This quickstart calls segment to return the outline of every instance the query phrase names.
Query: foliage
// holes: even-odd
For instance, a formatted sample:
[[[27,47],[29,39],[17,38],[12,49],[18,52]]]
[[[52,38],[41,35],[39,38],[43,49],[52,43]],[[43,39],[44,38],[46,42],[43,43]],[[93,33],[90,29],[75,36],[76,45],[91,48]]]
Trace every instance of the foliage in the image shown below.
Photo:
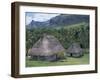
[[[76,42],[80,44],[82,48],[89,48],[89,24],[87,23],[81,23],[77,24],[69,26],[65,26],[63,27],[61,26],[58,28],[53,27],[55,28],[39,28],[27,29],[26,27],[26,51],[28,51],[28,49],[32,47],[37,41],[38,40],[42,37],[45,32],[46,34],[55,36],[60,42],[65,49],[67,49],[72,43]]]
[[[66,58],[65,53],[64,51],[61,51],[57,53],[57,57],[61,59],[62,59]]]

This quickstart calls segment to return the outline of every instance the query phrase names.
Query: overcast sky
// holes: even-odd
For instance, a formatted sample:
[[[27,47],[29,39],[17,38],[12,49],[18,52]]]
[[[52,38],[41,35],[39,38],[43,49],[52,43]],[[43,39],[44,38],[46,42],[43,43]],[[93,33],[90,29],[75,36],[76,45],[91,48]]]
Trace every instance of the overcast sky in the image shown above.
[[[59,15],[60,14],[55,14],[43,13],[38,13],[30,12],[26,12],[25,17],[26,15],[26,25],[28,25],[32,20],[41,22],[46,21],[54,17]]]

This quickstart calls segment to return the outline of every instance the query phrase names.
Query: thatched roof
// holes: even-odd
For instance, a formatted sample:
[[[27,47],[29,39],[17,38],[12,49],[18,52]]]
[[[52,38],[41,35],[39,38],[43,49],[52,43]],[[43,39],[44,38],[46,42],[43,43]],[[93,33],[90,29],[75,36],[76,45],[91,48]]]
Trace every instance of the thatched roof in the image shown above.
[[[65,51],[65,50],[58,40],[57,41],[57,37],[56,39],[55,37],[51,35],[46,35],[46,34],[36,42],[30,50],[29,48],[28,55],[35,55],[39,56],[37,55],[44,56],[49,56],[55,54],[59,53],[57,52]]]
[[[82,51],[82,50],[79,44],[77,43],[73,43],[67,50],[68,53],[81,53]]]

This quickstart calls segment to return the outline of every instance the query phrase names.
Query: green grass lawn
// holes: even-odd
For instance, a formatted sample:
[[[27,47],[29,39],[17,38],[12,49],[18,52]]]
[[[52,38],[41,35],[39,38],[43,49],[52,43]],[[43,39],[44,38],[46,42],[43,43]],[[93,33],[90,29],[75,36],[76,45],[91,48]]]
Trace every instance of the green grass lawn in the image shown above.
[[[26,57],[26,67],[36,67],[39,66],[37,67],[46,66],[59,66],[63,65],[61,66],[66,65],[74,65],[85,64],[89,64],[89,54],[87,53],[85,53],[84,56],[80,57],[80,58],[66,57],[66,59],[61,60],[53,62],[46,61],[42,61],[28,60]]]

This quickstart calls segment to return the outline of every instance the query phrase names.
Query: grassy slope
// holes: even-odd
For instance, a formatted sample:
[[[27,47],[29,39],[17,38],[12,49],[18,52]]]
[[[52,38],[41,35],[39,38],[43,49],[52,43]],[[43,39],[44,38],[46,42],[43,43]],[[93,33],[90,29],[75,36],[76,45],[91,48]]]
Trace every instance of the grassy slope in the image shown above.
[[[85,22],[81,22],[81,23],[74,24],[66,26],[63,26],[64,29],[77,28],[83,25],[85,25],[85,26],[89,24]],[[60,27],[56,27],[56,29],[61,29],[61,25]]]
[[[26,59],[26,67],[34,67],[39,66],[37,67],[44,66],[55,66],[68,65],[74,65],[85,64],[89,64],[89,54],[87,53],[85,53],[84,56],[83,56],[79,58],[67,57],[66,59],[54,62],[44,61],[38,61],[30,60]]]

